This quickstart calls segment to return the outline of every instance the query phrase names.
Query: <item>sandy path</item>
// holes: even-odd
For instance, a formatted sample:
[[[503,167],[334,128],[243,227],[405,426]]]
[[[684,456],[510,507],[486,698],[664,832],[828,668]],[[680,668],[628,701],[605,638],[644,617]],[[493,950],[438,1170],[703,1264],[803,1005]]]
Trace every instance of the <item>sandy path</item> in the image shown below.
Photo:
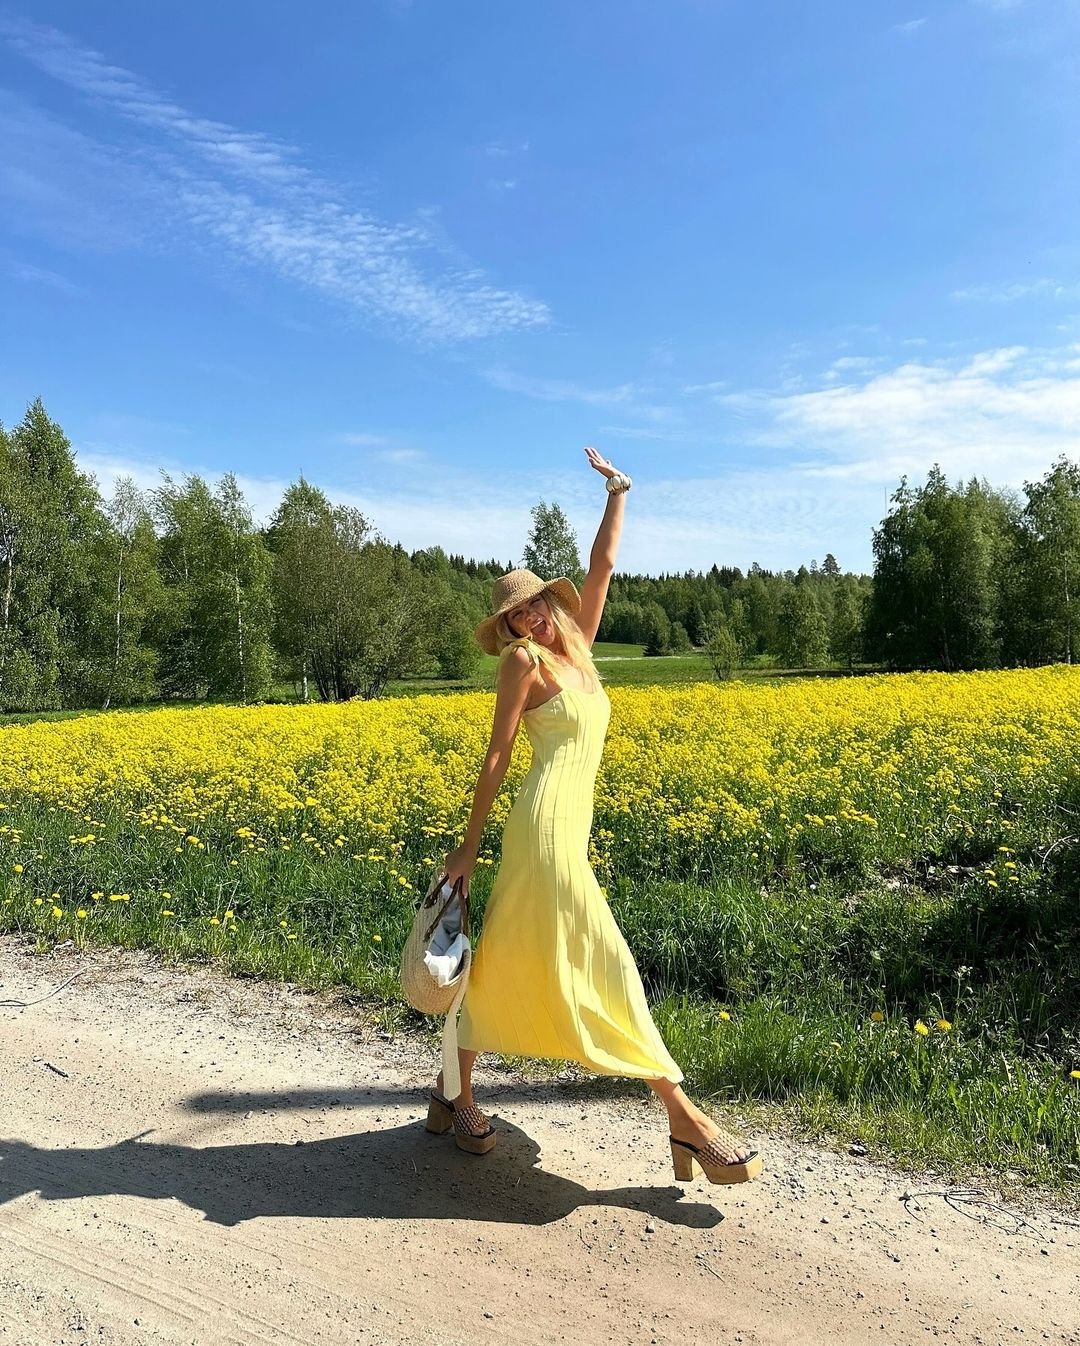
[[[386,1040],[344,1006],[294,992],[163,969],[142,955],[64,951],[36,958],[17,940],[0,937],[0,1000],[42,996],[80,966],[88,970],[58,995],[28,1009],[0,1008],[0,1344],[24,1346],[242,1343],[247,1346],[413,1343],[831,1343],[1080,1343],[1080,1228],[1047,1208],[1029,1212],[1030,1226],[984,1223],[929,1195],[911,1215],[899,1198],[920,1185],[868,1162],[764,1137],[768,1176],[739,1190],[673,1184],[658,1108],[632,1083],[530,1084],[506,1072],[485,1075],[485,1098],[501,1120],[495,1153],[477,1160],[422,1131],[422,1089],[435,1068],[432,1048],[408,1038]]]

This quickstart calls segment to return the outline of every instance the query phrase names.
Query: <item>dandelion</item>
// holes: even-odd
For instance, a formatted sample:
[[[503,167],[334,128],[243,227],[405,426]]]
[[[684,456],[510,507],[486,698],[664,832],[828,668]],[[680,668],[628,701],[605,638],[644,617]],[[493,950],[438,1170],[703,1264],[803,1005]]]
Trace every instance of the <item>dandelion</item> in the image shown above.
[[[224,914],[223,919],[227,921],[234,919],[234,912],[231,910],[227,910]]]
[[[35,906],[39,906],[43,905],[44,899],[40,897],[35,899]]]
[[[76,916],[79,920],[86,919],[88,914],[87,910],[83,908],[79,908],[76,912]]]
[[[953,1026],[951,1022],[944,1018],[937,1018],[935,1025],[941,1032],[950,1032]]]
[[[22,874],[24,871],[24,866],[20,863],[16,863],[13,865],[13,869],[16,874]]]
[[[376,933],[372,935],[372,941],[377,943],[382,942],[382,938],[381,934]]]
[[[162,891],[161,896],[162,900],[167,902],[172,900],[172,894],[167,891]]]
[[[287,929],[287,921],[283,919],[279,921],[279,927],[283,929]]]
[[[111,902],[125,902],[130,901],[130,895],[126,893],[118,893],[114,894],[110,894],[108,900]]]
[[[213,926],[217,926],[221,924],[220,919],[215,916],[210,918],[209,919],[209,924]]]
[[[291,933],[286,936],[289,941],[295,941],[299,936],[295,933]]]
[[[160,913],[163,918],[167,918],[172,917],[176,914],[174,911],[167,909],[162,909],[161,913]]]
[[[879,1010],[875,1010],[870,1015],[871,1022],[880,1023],[884,1021],[885,1016],[883,1012]]]
[[[1080,1069],[1075,1069],[1070,1072],[1070,1078],[1080,1081]]]
[[[925,1022],[920,1019],[915,1022],[914,1030],[917,1035],[924,1037],[928,1036],[930,1031]]]
[[[63,912],[62,908],[54,905],[52,908],[52,914],[54,918],[59,919],[63,916]]]
[[[729,1022],[731,1019],[731,1015],[728,1011],[724,1010],[719,1010],[719,1016],[720,1020],[724,1022]]]

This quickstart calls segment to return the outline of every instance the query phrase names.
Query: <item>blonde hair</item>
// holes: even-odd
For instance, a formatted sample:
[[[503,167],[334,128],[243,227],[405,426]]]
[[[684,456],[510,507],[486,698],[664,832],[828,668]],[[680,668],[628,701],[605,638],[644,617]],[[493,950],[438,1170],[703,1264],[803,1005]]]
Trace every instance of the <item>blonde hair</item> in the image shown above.
[[[545,588],[540,595],[547,601],[551,615],[551,621],[566,661],[570,663],[581,672],[586,690],[594,692],[599,688],[599,676],[594,664],[590,649],[580,628],[573,616],[561,603],[553,591]],[[509,645],[522,638],[515,634],[509,622],[508,614],[502,613],[498,619],[495,628],[499,655]]]

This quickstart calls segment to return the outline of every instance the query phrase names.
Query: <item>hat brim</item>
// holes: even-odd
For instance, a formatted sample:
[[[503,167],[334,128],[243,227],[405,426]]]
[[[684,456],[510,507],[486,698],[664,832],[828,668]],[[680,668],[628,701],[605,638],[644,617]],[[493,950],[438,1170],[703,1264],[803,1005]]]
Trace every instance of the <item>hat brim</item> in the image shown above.
[[[475,629],[475,638],[483,650],[488,654],[495,655],[499,653],[497,625],[500,618],[515,607],[546,591],[552,591],[562,607],[575,617],[580,610],[581,604],[580,596],[574,584],[567,578],[561,577],[551,581],[541,583],[534,592],[524,598],[517,596],[514,600],[481,622]]]

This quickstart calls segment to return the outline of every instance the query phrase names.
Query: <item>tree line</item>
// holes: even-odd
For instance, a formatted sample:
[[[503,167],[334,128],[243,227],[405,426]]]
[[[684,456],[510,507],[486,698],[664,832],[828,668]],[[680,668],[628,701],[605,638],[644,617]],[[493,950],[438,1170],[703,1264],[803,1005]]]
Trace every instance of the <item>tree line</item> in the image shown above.
[[[429,676],[461,681],[475,672],[479,658],[471,631],[487,610],[491,582],[515,563],[448,555],[439,545],[409,553],[384,539],[361,511],[337,504],[303,478],[289,487],[267,525],[257,526],[232,473],[214,487],[195,474],[145,490],[122,478],[106,500],[76,464],[69,441],[38,399],[11,431],[0,426],[0,709],[7,711],[132,704],[168,698],[261,700],[290,682],[299,696],[331,700],[379,696],[393,679]],[[843,573],[833,555],[793,572],[713,565],[708,571],[656,576],[616,574],[599,638],[641,645],[650,655],[704,648],[719,671],[759,660],[802,668],[869,661],[893,668],[969,668],[1072,660],[1080,633],[1080,467],[1064,457],[1019,497],[974,481],[954,488],[935,467],[922,488],[902,482],[874,538],[874,576]],[[559,505],[538,503],[522,561],[545,577],[582,575],[576,540]]]

